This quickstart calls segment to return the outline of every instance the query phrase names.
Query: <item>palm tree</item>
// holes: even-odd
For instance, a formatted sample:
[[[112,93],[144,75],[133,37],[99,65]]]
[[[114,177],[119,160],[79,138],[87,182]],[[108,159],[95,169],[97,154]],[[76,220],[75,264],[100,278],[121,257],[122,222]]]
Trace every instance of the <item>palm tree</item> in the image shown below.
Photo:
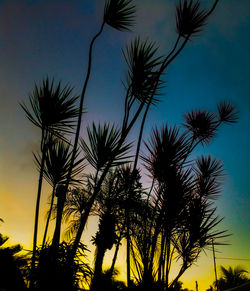
[[[69,168],[67,180],[65,186],[64,194],[65,198],[61,200],[62,208],[66,200],[66,193],[69,185],[71,174],[76,156],[77,151],[80,132],[82,116],[83,106],[85,96],[87,87],[91,72],[93,47],[96,40],[102,33],[105,25],[106,24],[120,31],[129,31],[131,27],[132,27],[134,23],[135,5],[133,5],[133,0],[106,0],[103,15],[103,20],[99,31],[92,39],[89,47],[88,64],[87,72],[82,91],[80,99],[80,103],[79,108],[77,125],[72,153],[70,168]],[[86,215],[86,221],[87,219],[87,213]]]
[[[50,208],[48,214],[44,233],[42,247],[42,249],[45,245],[48,228],[49,222],[51,217],[52,211],[54,205],[54,201],[55,195],[59,198],[57,193],[60,193],[59,189],[66,181],[71,159],[71,153],[70,144],[65,142],[61,140],[54,139],[48,144],[48,148],[45,155],[44,176],[45,178],[52,187],[52,192],[50,204]],[[78,184],[82,181],[77,178],[77,177],[81,172],[84,168],[83,161],[83,159],[79,159],[74,165],[71,176],[71,184]],[[40,171],[41,165],[41,157],[38,155],[34,155],[37,166]],[[59,222],[57,224],[58,231],[54,233],[60,233]],[[60,217],[61,210],[57,209]],[[54,236],[58,238],[61,236],[57,234]],[[61,221],[59,218],[57,220]]]
[[[103,215],[102,213],[99,224],[98,231],[93,239],[92,238],[93,242],[96,246],[95,262],[94,273],[91,285],[91,290],[97,290],[97,286],[99,285],[101,277],[102,269],[102,265],[104,257],[106,250],[111,249],[116,240],[116,235],[115,231],[116,221],[115,215],[111,212],[106,211]]]
[[[241,266],[237,266],[233,268],[230,266],[227,268],[223,267],[225,266],[220,266],[221,272],[221,278],[219,278],[217,282],[217,286],[219,290],[224,290],[235,287],[239,286],[247,282],[249,282],[249,278],[245,274],[249,272],[242,267]],[[216,282],[214,282],[214,286],[216,287]]]
[[[155,95],[157,95],[158,89],[162,84],[161,77],[164,72],[167,68],[170,63],[178,56],[191,38],[193,36],[202,31],[202,30],[206,23],[208,18],[214,10],[218,4],[219,0],[215,0],[213,5],[210,10],[204,10],[200,9],[200,2],[191,0],[185,0],[179,2],[176,7],[176,30],[178,34],[176,41],[171,51],[165,56],[160,59],[156,59],[156,66],[160,67],[153,74],[153,84],[151,80],[150,86],[150,90],[147,91],[147,105],[142,119],[139,136],[137,143],[137,147],[134,165],[134,169],[136,168],[139,156],[140,147],[145,123],[148,112],[151,104],[155,103]],[[149,63],[150,65],[154,65],[153,63]]]
[[[75,253],[83,231],[90,213],[93,205],[100,191],[103,182],[108,171],[111,167],[115,167],[119,165],[127,162],[129,157],[127,153],[131,146],[131,144],[126,144],[126,142],[121,143],[121,131],[113,126],[112,127],[108,124],[104,124],[104,126],[98,125],[98,128],[93,122],[92,128],[88,127],[87,129],[89,142],[89,146],[84,140],[81,140],[83,150],[85,155],[84,157],[95,170],[93,185],[93,190],[90,195],[85,207],[83,215],[82,215],[78,230],[75,237],[73,246],[71,259],[73,259]]]
[[[47,150],[48,142],[51,138],[51,136],[55,136],[59,138],[64,138],[63,135],[71,133],[75,123],[74,118],[78,115],[78,110],[76,107],[77,96],[72,96],[72,88],[69,86],[62,87],[60,82],[56,84],[47,77],[47,78],[43,80],[41,85],[35,84],[35,88],[29,97],[30,109],[23,103],[20,105],[25,112],[27,117],[33,124],[41,129],[41,140],[40,144],[41,158],[40,170],[37,195],[34,230],[33,248],[32,267],[32,272],[35,267],[36,250],[38,226],[39,211],[44,167],[45,161],[45,154]]]
[[[145,123],[148,112],[151,104],[153,104],[158,101],[155,97],[158,93],[159,88],[161,87],[163,83],[161,77],[164,72],[167,68],[170,63],[178,56],[185,46],[191,37],[201,31],[207,20],[208,16],[212,13],[216,6],[218,2],[218,0],[215,1],[211,9],[207,11],[199,9],[200,4],[199,1],[194,2],[185,0],[184,2],[180,1],[176,8],[176,25],[178,36],[172,50],[164,57],[155,59],[155,62],[149,62],[150,68],[156,70],[152,73],[149,69],[151,75],[147,75],[146,84],[149,86],[144,86],[145,89],[144,94],[144,101],[146,101],[146,106],[142,120],[139,135],[134,163],[134,170],[136,169],[138,161],[142,137]],[[129,253],[127,257],[128,262],[129,264]],[[128,278],[131,276],[129,274]],[[130,249],[128,246],[128,250]]]
[[[193,263],[198,257],[202,249],[210,246],[213,238],[222,238],[226,236],[223,230],[214,233],[213,229],[222,221],[215,215],[215,209],[211,203],[219,196],[222,172],[222,166],[220,162],[209,157],[202,157],[196,160],[190,158],[191,152],[200,144],[204,145],[210,143],[222,122],[231,123],[236,121],[237,115],[234,107],[229,103],[222,102],[218,107],[218,113],[211,113],[199,110],[185,115],[186,122],[182,131],[176,127],[170,128],[166,127],[161,130],[154,129],[150,142],[145,144],[149,154],[143,158],[146,167],[150,174],[153,181],[147,205],[149,212],[140,214],[138,227],[134,232],[132,238],[134,243],[135,253],[133,257],[138,276],[145,286],[152,284],[156,277],[154,266],[158,273],[158,281],[163,283],[168,287],[173,287],[181,276]],[[176,278],[169,284],[168,276],[175,253],[182,260],[183,264]]]

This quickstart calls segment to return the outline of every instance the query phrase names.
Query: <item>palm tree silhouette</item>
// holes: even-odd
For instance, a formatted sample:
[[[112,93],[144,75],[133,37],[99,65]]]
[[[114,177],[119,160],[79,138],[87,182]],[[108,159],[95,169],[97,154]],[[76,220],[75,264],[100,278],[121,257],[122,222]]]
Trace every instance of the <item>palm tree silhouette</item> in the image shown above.
[[[224,290],[235,287],[239,286],[247,282],[249,282],[249,278],[245,274],[249,272],[242,267],[241,266],[237,266],[233,268],[230,266],[227,268],[223,267],[225,266],[220,266],[221,272],[221,278],[219,278],[217,282],[217,286],[219,290]],[[216,282],[214,282],[214,286],[216,286]]]
[[[65,187],[65,194],[61,196],[65,196],[64,200],[61,200],[62,208],[66,200],[66,193],[69,185],[71,174],[73,167],[77,151],[80,132],[84,100],[91,72],[93,47],[96,40],[102,33],[105,25],[106,24],[120,31],[125,31],[129,30],[133,25],[134,21],[135,7],[132,3],[132,0],[106,0],[103,15],[103,20],[99,31],[92,39],[89,47],[88,64],[87,72],[82,91],[80,98],[80,103],[79,108],[77,125],[75,134],[75,138],[72,153],[71,162]],[[87,213],[84,220],[87,220],[88,215]],[[76,251],[74,246],[72,254]],[[78,241],[81,239],[79,237]],[[84,229],[85,222],[83,227]]]
[[[148,155],[142,157],[146,168],[149,172],[153,181],[150,196],[146,203],[148,211],[139,214],[139,223],[132,237],[134,244],[135,254],[133,254],[134,263],[139,280],[144,286],[150,286],[156,278],[158,272],[158,283],[173,288],[181,276],[194,262],[204,248],[211,246],[212,239],[220,239],[226,236],[225,231],[212,231],[222,221],[215,214],[216,208],[212,206],[212,202],[217,198],[220,191],[222,172],[222,166],[220,162],[209,157],[202,157],[195,160],[189,156],[199,144],[206,145],[212,141],[221,123],[234,123],[237,119],[237,114],[234,107],[229,103],[224,102],[218,105],[218,112],[214,113],[198,110],[184,115],[185,121],[181,130],[176,127],[170,128],[166,125],[161,131],[156,128],[153,132],[150,142],[144,143],[148,151]],[[174,254],[183,261],[181,268],[175,279],[169,284],[168,277]]]
[[[76,107],[77,96],[72,96],[72,88],[69,86],[62,87],[60,82],[57,84],[47,78],[43,80],[41,85],[35,84],[35,88],[29,97],[30,109],[23,103],[20,105],[25,112],[27,117],[33,124],[41,129],[41,138],[40,147],[41,155],[40,172],[39,176],[37,196],[34,229],[33,247],[32,268],[32,272],[35,267],[36,250],[38,226],[39,211],[44,167],[45,161],[45,154],[47,150],[48,143],[51,139],[51,136],[55,136],[64,140],[64,134],[72,133],[75,123],[74,118],[78,115],[78,110]],[[31,278],[31,284],[32,282],[32,276]]]
[[[150,90],[147,91],[147,105],[142,119],[139,136],[137,143],[136,156],[135,155],[134,169],[136,168],[139,156],[140,147],[145,123],[148,112],[151,104],[155,103],[155,96],[162,84],[161,78],[163,73],[167,68],[170,63],[178,56],[191,38],[193,36],[202,31],[202,30],[206,23],[208,18],[214,10],[218,4],[219,0],[215,0],[213,5],[210,10],[204,10],[200,9],[200,2],[191,0],[189,1],[185,0],[179,2],[176,7],[176,24],[177,38],[175,43],[171,51],[165,56],[160,59],[156,59],[156,65],[159,66],[158,70],[153,73],[154,81],[151,85]],[[154,63],[150,63],[151,66]]]
[[[85,206],[84,212],[81,216],[81,220],[77,232],[75,236],[74,242],[72,250],[72,255],[70,259],[73,259],[75,253],[83,231],[90,213],[93,205],[100,191],[103,182],[110,168],[114,167],[127,162],[129,157],[127,153],[131,146],[132,145],[125,142],[121,143],[121,131],[113,126],[111,126],[108,124],[104,124],[104,126],[99,125],[96,128],[95,124],[92,124],[92,128],[90,127],[87,128],[88,137],[89,141],[89,146],[82,138],[81,142],[82,148],[84,152],[84,157],[95,170],[93,182],[93,189]]]
[[[71,159],[71,151],[70,144],[58,139],[53,139],[48,145],[47,151],[45,154],[44,177],[52,187],[52,192],[50,204],[50,208],[48,214],[44,233],[42,247],[42,249],[45,245],[48,228],[49,222],[51,217],[52,211],[54,204],[54,199],[56,195],[60,199],[56,193],[60,193],[59,189],[66,181]],[[71,175],[71,179],[70,184],[77,185],[82,181],[77,178],[84,168],[83,162],[83,158],[76,160]],[[34,155],[37,166],[40,171],[41,165],[41,157],[38,155]],[[59,235],[54,234],[55,237],[60,238],[60,228],[56,227],[58,228]],[[62,210],[58,208],[59,217]],[[59,224],[57,221],[57,225],[62,223],[58,217]]]

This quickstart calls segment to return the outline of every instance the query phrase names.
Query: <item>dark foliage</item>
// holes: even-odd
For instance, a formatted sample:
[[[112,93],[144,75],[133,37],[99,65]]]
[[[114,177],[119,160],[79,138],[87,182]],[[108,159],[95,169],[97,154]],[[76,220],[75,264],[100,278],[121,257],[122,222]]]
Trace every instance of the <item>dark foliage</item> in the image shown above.
[[[24,279],[24,270],[27,264],[26,258],[18,254],[22,249],[21,245],[16,245],[8,247],[2,246],[7,242],[9,238],[0,234],[0,290],[8,290],[12,291],[17,290],[26,290],[26,287]]]
[[[104,22],[116,29],[122,31],[129,31],[130,29],[134,24],[135,5],[133,4],[133,0],[107,0],[105,4],[104,13]]]

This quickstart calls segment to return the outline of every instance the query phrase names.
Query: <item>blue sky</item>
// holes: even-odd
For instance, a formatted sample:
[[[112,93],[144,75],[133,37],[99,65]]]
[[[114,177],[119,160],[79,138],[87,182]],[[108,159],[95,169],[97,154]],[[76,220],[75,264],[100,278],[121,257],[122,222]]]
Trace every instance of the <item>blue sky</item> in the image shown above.
[[[39,82],[46,74],[74,86],[76,94],[80,93],[86,71],[87,51],[91,37],[96,33],[100,24],[104,1],[98,0],[55,0],[51,1],[45,0],[0,0],[0,180],[0,216],[6,221],[1,227],[1,231],[11,236],[14,241],[29,245],[32,235],[37,174],[32,161],[32,153],[39,145],[39,131],[29,124],[19,106],[18,102],[27,100],[35,82]],[[172,125],[182,123],[182,117],[185,112],[199,108],[215,111],[218,102],[228,100],[237,106],[239,113],[239,122],[232,126],[223,126],[212,144],[207,148],[197,150],[197,154],[209,153],[223,161],[226,174],[221,199],[217,202],[219,215],[226,217],[222,225],[234,235],[230,238],[231,246],[221,248],[221,256],[243,258],[250,258],[249,237],[250,147],[250,84],[249,80],[250,72],[250,40],[249,36],[250,24],[250,1],[222,0],[202,33],[191,41],[168,69],[165,76],[166,86],[162,91],[161,103],[151,110],[148,118],[144,136],[146,140],[153,126],[167,122]],[[156,41],[160,47],[160,53],[165,54],[170,50],[176,38],[174,19],[175,0],[136,0],[137,7],[137,24],[132,33],[122,33],[107,27],[95,46],[94,53],[93,69],[86,97],[87,114],[83,118],[82,136],[86,124],[94,121],[110,121],[119,124],[122,118],[122,108],[124,92],[121,82],[125,78],[126,67],[121,50],[136,35]],[[130,136],[131,140],[135,139],[138,131],[135,127]],[[211,5],[212,1],[200,1],[205,8]],[[249,262],[238,262],[250,268]],[[236,262],[229,261],[219,263],[232,264]],[[46,206],[46,197],[43,202]]]

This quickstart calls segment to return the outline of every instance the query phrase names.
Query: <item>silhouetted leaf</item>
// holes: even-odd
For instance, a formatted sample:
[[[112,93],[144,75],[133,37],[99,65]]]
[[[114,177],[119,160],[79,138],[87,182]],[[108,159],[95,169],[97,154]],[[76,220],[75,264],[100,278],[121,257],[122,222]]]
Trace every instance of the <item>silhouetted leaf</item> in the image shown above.
[[[157,128],[153,130],[149,143],[144,143],[149,153],[149,156],[143,156],[142,158],[145,163],[145,167],[146,167],[153,177],[161,182],[165,181],[167,176],[171,173],[171,169],[177,169],[182,163],[185,159],[187,152],[189,148],[189,144],[186,138],[186,134],[180,134],[178,129],[175,127],[171,128],[166,125],[160,132]]]
[[[230,103],[231,102],[223,101],[225,102],[221,102],[218,106],[219,117],[221,122],[232,123],[233,123],[237,122],[238,118],[238,113],[236,110],[235,106]]]
[[[130,29],[134,24],[135,5],[133,5],[133,0],[106,0],[104,11],[104,22],[116,29],[122,31],[129,31]]]
[[[122,51],[129,68],[127,76],[127,82],[126,86],[129,88],[130,96],[135,98],[141,102],[145,103],[149,103],[149,99],[153,103],[159,100],[153,96],[158,95],[161,88],[163,83],[160,79],[160,75],[158,71],[160,66],[162,62],[162,57],[156,56],[158,49],[154,43],[147,40],[142,42],[139,37],[136,37],[126,49],[126,51]]]
[[[48,143],[47,150],[45,154],[45,159],[44,174],[45,178],[52,186],[56,186],[56,185],[65,183],[67,179],[68,171],[70,167],[71,161],[71,149],[70,144],[65,143],[64,141],[58,140],[54,140]],[[82,180],[75,178],[80,174],[84,168],[83,159],[79,159],[74,162],[71,174],[70,184],[78,183]],[[35,161],[39,171],[40,171],[41,159],[40,154],[34,154]],[[77,151],[76,158],[77,158],[79,154]]]
[[[83,150],[85,154],[85,157],[90,164],[98,171],[102,169],[110,162],[112,162],[110,167],[119,165],[128,162],[128,158],[131,156],[127,156],[127,153],[131,147],[131,144],[124,144],[120,145],[121,132],[113,126],[110,128],[109,124],[105,123],[103,127],[100,123],[97,128],[93,122],[92,128],[88,127],[87,130],[89,142],[89,146],[82,138],[81,141],[81,145]]]
[[[192,132],[194,139],[198,139],[202,144],[209,144],[212,138],[215,136],[217,127],[217,122],[215,114],[208,112],[204,110],[199,110],[195,111],[191,111],[191,112],[184,115],[184,118],[186,122],[184,125],[190,132]]]
[[[187,0],[180,0],[179,3],[176,8],[176,25],[177,31],[179,35],[185,38],[198,33],[201,31],[206,23],[207,17],[207,13],[209,13],[205,10],[201,10],[200,7],[200,3],[199,1]]]
[[[32,123],[40,128],[56,135],[62,138],[62,134],[68,133],[72,133],[72,129],[74,128],[75,122],[74,118],[78,116],[79,110],[76,106],[76,102],[79,96],[71,96],[73,88],[69,86],[61,87],[61,82],[54,84],[54,80],[51,81],[47,78],[43,80],[41,85],[34,84],[36,85],[32,93],[30,94],[29,99],[31,110],[23,103],[20,105],[25,112],[27,117]]]

